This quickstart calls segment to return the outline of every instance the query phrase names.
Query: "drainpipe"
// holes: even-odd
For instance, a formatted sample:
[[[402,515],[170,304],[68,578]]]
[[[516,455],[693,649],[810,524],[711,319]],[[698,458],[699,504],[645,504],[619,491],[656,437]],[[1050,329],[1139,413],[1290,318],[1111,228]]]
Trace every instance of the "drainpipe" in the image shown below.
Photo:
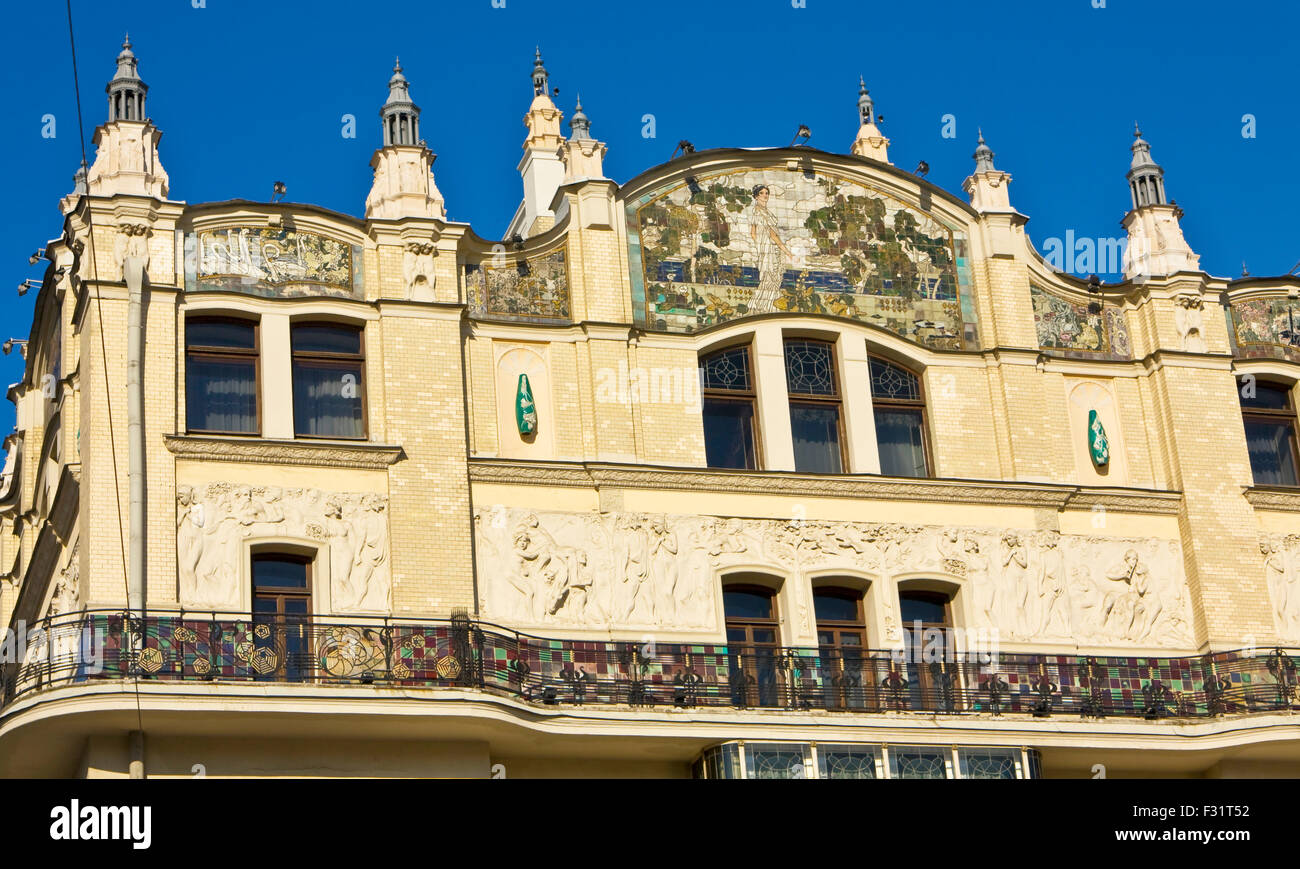
[[[143,404],[143,384],[141,374],[144,337],[143,310],[144,261],[135,255],[124,258],[123,275],[128,288],[127,399],[128,471],[129,495],[129,532],[127,562],[128,579],[127,584],[128,610],[143,613],[145,605],[145,580],[144,567],[145,545],[145,498]]]
[[[128,779],[146,779],[144,759],[144,731],[136,730],[130,732],[128,738],[129,745],[128,768]]]

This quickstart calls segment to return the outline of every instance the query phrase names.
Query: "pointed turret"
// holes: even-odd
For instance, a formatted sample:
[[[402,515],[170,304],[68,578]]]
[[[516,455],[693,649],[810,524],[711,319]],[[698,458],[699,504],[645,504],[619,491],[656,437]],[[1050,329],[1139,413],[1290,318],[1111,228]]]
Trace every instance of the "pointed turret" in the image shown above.
[[[506,230],[506,238],[517,235],[525,238],[547,230],[555,223],[551,203],[566,174],[559,152],[566,141],[561,131],[562,114],[554,104],[549,93],[549,76],[538,47],[531,76],[533,98],[524,120],[528,133],[523,144],[524,154],[517,168],[522,177],[524,189],[523,200]]]
[[[1008,186],[1011,179],[1011,174],[998,170],[994,165],[994,153],[985,140],[980,129],[978,135],[977,148],[972,156],[975,162],[974,172],[963,183],[963,189],[967,192],[973,207],[978,211],[985,213],[1015,213],[1010,204]]]
[[[86,174],[87,191],[97,196],[109,196],[120,193],[149,196],[165,199],[168,195],[169,180],[159,160],[158,145],[161,134],[148,118],[145,109],[147,87],[138,75],[138,63],[128,36],[124,41],[118,57],[115,75],[106,87],[109,111],[106,123],[97,128],[93,138],[97,149],[94,162]]]
[[[851,152],[856,155],[866,157],[888,163],[887,149],[889,141],[878,128],[877,123],[878,118],[874,110],[874,104],[866,88],[864,79],[860,76],[860,86],[858,104],[860,125],[857,136],[851,147]]]
[[[1128,234],[1128,244],[1124,258],[1125,278],[1141,280],[1147,277],[1167,276],[1182,271],[1199,271],[1199,258],[1186,242],[1180,226],[1181,208],[1166,199],[1163,168],[1152,158],[1150,145],[1143,137],[1139,127],[1135,122],[1130,169],[1126,176],[1129,182],[1132,208],[1122,222]]]
[[[573,181],[586,178],[603,178],[603,158],[607,150],[606,145],[592,138],[590,134],[590,121],[582,108],[580,95],[578,95],[574,114],[570,121],[571,135],[558,152],[565,169],[563,182],[567,184]]]
[[[433,179],[432,165],[436,157],[425,145],[420,136],[419,123],[420,110],[410,96],[409,83],[397,58],[388,84],[389,94],[379,113],[382,126],[382,146],[375,152],[370,164],[374,172],[372,187],[366,201],[365,214],[367,218],[392,219],[407,217],[445,219],[444,203]]]

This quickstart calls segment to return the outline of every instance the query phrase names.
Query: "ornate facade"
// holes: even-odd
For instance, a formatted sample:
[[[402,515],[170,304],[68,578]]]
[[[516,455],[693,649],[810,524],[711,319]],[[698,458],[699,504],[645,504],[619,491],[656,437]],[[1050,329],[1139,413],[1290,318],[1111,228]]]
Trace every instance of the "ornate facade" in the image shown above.
[[[213,775],[1005,777],[1064,776],[1300,774],[1296,659],[1300,654],[1300,471],[1296,417],[1296,277],[1221,279],[1200,271],[1147,141],[1134,136],[1124,282],[1083,281],[1052,269],[1035,250],[982,135],[962,198],[895,167],[864,84],[848,154],[795,148],[691,150],[620,185],[602,174],[605,150],[579,103],[566,135],[538,52],[520,168],[524,198],[499,242],[449,218],[402,66],[393,69],[363,218],[289,202],[187,203],[175,198],[129,42],[119,57],[94,161],[60,203],[63,229],[41,252],[46,261],[0,487],[0,616],[6,621],[0,774],[185,776],[199,762]]]

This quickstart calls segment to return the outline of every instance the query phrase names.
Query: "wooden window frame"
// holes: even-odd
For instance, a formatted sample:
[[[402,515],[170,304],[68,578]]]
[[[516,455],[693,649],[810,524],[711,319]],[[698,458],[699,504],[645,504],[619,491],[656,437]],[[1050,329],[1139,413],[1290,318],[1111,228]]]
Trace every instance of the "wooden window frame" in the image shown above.
[[[260,318],[255,316],[241,316],[229,314],[207,314],[196,312],[186,314],[182,324],[182,338],[185,355],[185,430],[187,434],[197,434],[255,438],[260,437],[263,429],[262,407],[263,409]],[[244,360],[251,357],[253,361],[253,374],[255,389],[255,430],[251,432],[197,428],[191,425],[188,409],[190,398],[189,365],[192,358],[203,358],[221,360],[239,359]],[[253,329],[253,348],[218,347],[207,345],[191,345],[188,340],[188,328],[190,323],[217,322],[251,324]]]
[[[739,469],[718,468],[722,470],[760,470],[764,468],[764,458],[762,450],[761,423],[756,385],[752,342],[741,345],[734,345],[711,349],[699,355],[699,367],[703,369],[706,360],[715,355],[734,351],[744,348],[750,386],[743,390],[730,390],[704,387],[701,376],[701,402],[711,398],[736,403],[748,403],[751,409],[754,467]],[[706,466],[712,468],[717,466],[707,465],[707,446],[705,447]]]
[[[1287,407],[1282,409],[1247,407],[1239,401],[1244,427],[1247,422],[1287,423],[1291,430],[1290,448],[1293,466],[1296,471],[1297,479],[1295,483],[1261,484],[1289,488],[1300,488],[1300,423],[1294,398],[1295,385],[1275,380],[1257,379],[1257,386],[1267,386],[1284,391],[1287,398]],[[1253,466],[1252,467],[1252,483],[1254,483]],[[1247,443],[1249,461],[1249,440]]]
[[[365,324],[325,319],[303,318],[290,321],[290,392],[292,396],[296,385],[294,381],[295,368],[301,361],[309,365],[316,363],[325,365],[331,362],[358,362],[360,371],[358,387],[361,391],[362,416],[361,421],[362,430],[360,435],[347,437],[332,435],[315,435],[298,433],[296,408],[292,408],[294,438],[306,440],[332,440],[365,441],[369,439],[369,393],[367,382]],[[298,327],[329,326],[351,329],[358,332],[358,353],[334,353],[319,351],[300,351],[294,348],[294,332]]]
[[[924,477],[918,477],[913,479],[933,479],[935,473],[929,426],[927,395],[923,376],[910,368],[878,354],[868,354],[868,389],[872,405],[873,419],[877,408],[893,408],[919,410],[923,449],[926,473]],[[897,368],[916,378],[919,398],[915,399],[877,398],[872,388],[870,372],[871,359]]]
[[[836,641],[829,648],[839,649],[843,648],[837,639],[841,632],[858,632],[861,640],[860,648],[864,651],[869,648],[868,642],[869,638],[865,616],[865,592],[849,587],[834,585],[817,586],[812,589],[814,618],[816,631],[819,635],[823,629],[836,633]],[[855,620],[850,621],[823,619],[816,617],[816,600],[819,595],[855,601],[857,613]],[[820,636],[818,642],[819,647],[828,648],[820,644]]]
[[[787,386],[787,401],[791,412],[795,404],[835,407],[836,413],[840,471],[831,473],[844,474],[849,466],[848,460],[842,390],[840,388],[840,373],[836,358],[837,345],[834,340],[791,336],[782,338],[782,360]],[[830,379],[835,391],[831,396],[789,392],[789,373],[786,369],[786,347],[793,342],[800,342],[824,345],[829,352]],[[793,414],[791,413],[791,424],[793,429]]]

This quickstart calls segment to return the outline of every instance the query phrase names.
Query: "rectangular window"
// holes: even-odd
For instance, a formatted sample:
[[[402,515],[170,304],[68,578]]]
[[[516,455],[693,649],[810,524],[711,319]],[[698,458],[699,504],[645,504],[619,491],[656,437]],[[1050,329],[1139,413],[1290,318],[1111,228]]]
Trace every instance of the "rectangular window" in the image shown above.
[[[253,623],[264,628],[253,632],[254,651],[251,661],[254,672],[262,679],[296,681],[310,678],[313,671],[313,660],[310,630],[311,598],[311,562],[308,557],[290,554],[266,553],[252,556],[252,583]]]
[[[839,395],[834,362],[834,346],[827,342],[790,338],[784,342],[784,354],[796,471],[823,474],[837,474],[843,471],[843,460]]]
[[[258,404],[258,346],[256,321],[227,318],[209,318],[189,317],[185,325],[186,357],[186,427],[188,432],[257,435],[260,431]]]
[[[1245,433],[1255,485],[1292,486],[1300,485],[1297,456],[1296,415],[1289,386],[1265,382],[1256,382],[1250,390],[1244,387],[1240,390]]]
[[[701,359],[702,408],[707,465],[716,468],[753,469],[757,467],[757,440],[755,428],[755,394],[750,372],[748,345],[715,352]]]
[[[365,439],[366,431],[362,329],[352,325],[329,323],[294,323],[291,330],[294,426],[296,437],[351,439]]]
[[[872,399],[881,475],[924,478],[930,476],[926,445],[924,401],[919,377],[906,369],[878,357],[870,357],[869,364]]]

